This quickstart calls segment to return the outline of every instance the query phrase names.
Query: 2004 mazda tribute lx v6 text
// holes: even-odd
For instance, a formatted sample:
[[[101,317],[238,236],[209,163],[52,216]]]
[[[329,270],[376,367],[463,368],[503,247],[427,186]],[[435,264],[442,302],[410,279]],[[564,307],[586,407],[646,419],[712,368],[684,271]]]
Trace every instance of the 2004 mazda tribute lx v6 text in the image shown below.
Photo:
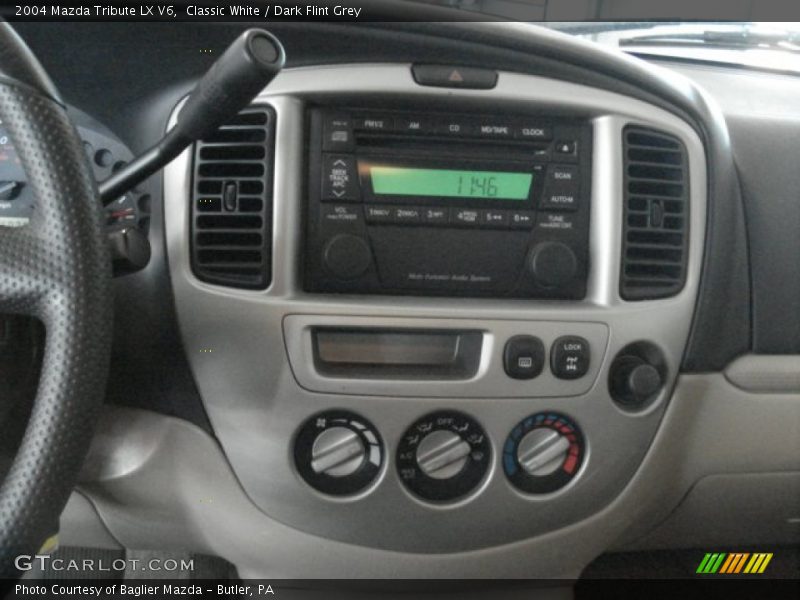
[[[799,25],[788,23],[613,21],[626,3],[597,0],[581,19],[535,25],[498,19],[541,20],[543,2],[322,3],[289,19],[265,18],[280,6],[262,2],[251,22],[193,20],[186,5],[174,4],[175,22],[33,18],[0,26],[0,418],[4,481],[0,490],[0,569],[17,596],[60,594],[44,578],[74,594],[174,596],[187,591],[223,597],[264,596],[312,590],[351,594],[405,591],[538,597],[587,597],[601,589],[599,579],[793,580],[800,574],[800,202]],[[340,6],[364,12],[360,21],[318,18]]]

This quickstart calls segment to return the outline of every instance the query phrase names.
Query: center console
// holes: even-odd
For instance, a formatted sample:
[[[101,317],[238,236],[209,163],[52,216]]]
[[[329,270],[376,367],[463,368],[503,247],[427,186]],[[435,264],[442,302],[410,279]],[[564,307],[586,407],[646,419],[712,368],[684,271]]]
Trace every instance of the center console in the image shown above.
[[[540,539],[553,544],[612,504],[636,475],[661,423],[686,344],[697,294],[706,218],[706,168],[702,142],[692,128],[674,114],[619,94],[546,78],[500,71],[487,90],[419,84],[410,64],[381,64],[285,70],[254,104],[253,113],[170,164],[165,175],[165,217],[170,267],[181,330],[199,390],[220,445],[259,515],[348,556],[349,548],[365,547],[411,569],[419,557],[442,563],[454,553],[495,562],[491,550]],[[468,576],[452,566],[448,576]]]
[[[433,112],[382,112],[338,108],[310,111],[310,139],[305,284],[308,292],[321,292],[582,299],[586,294],[591,186],[591,129],[586,121],[554,118],[548,115],[468,114]]]

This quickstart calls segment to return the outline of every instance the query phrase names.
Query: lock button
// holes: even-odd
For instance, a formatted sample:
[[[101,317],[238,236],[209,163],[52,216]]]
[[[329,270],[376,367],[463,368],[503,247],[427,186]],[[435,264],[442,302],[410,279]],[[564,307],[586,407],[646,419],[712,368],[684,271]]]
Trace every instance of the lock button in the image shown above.
[[[569,380],[580,378],[588,372],[590,364],[590,349],[588,340],[578,336],[564,336],[557,339],[553,344],[551,350],[551,370],[556,377]]]

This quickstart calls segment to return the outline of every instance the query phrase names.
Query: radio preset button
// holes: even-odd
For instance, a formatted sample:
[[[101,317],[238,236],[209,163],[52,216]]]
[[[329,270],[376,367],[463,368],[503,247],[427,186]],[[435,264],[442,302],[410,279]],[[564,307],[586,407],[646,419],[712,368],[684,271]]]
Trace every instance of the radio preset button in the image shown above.
[[[398,224],[417,223],[422,220],[422,212],[420,208],[399,207],[394,208],[393,221]]]
[[[324,155],[322,178],[322,201],[360,201],[360,191],[358,181],[355,157],[348,155]]]
[[[452,208],[450,212],[450,223],[455,225],[475,227],[479,226],[481,221],[480,220],[481,211],[472,209],[468,209]]]
[[[422,212],[422,218],[423,222],[433,225],[446,225],[449,221],[449,212],[447,208],[424,208]]]
[[[390,206],[377,205],[365,206],[366,219],[367,223],[378,224],[391,223],[394,219],[394,208]]]
[[[535,213],[532,211],[510,211],[509,223],[510,229],[526,229],[528,230],[532,228],[534,223],[534,217]]]
[[[480,224],[488,228],[492,228],[505,229],[509,227],[510,219],[509,213],[506,211],[487,209],[481,211],[480,220]]]
[[[589,343],[586,339],[576,336],[565,336],[557,339],[553,344],[551,350],[551,369],[554,375],[561,379],[576,379],[585,375],[588,371],[590,364],[590,350]]]

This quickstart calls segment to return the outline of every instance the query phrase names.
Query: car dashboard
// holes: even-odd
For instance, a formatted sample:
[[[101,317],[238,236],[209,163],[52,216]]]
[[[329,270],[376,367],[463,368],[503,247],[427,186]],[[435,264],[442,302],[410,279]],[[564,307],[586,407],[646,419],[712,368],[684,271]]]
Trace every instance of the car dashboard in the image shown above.
[[[796,544],[799,439],[796,318],[776,328],[774,314],[795,307],[791,226],[800,215],[790,199],[796,170],[787,168],[796,149],[795,77],[657,61],[649,63],[531,26],[489,23],[336,25],[275,26],[287,49],[288,67],[239,115],[108,209],[109,234],[134,225],[148,234],[153,254],[145,269],[115,278],[115,338],[107,407],[77,490],[62,519],[62,536],[76,545],[187,548],[225,557],[245,577],[437,577],[574,578],[602,552],[758,543]],[[70,103],[98,179],[108,175],[173,127],[194,77],[211,59],[197,49],[222,47],[243,26],[201,24],[192,27],[60,24],[85,42],[85,59],[79,68],[46,46],[55,24],[18,24]],[[25,219],[22,201],[6,216],[0,199],[0,218]],[[730,496],[738,498],[724,514],[713,508]],[[769,115],[759,110],[759,96],[771,97]],[[113,43],[120,61],[104,60]]]

